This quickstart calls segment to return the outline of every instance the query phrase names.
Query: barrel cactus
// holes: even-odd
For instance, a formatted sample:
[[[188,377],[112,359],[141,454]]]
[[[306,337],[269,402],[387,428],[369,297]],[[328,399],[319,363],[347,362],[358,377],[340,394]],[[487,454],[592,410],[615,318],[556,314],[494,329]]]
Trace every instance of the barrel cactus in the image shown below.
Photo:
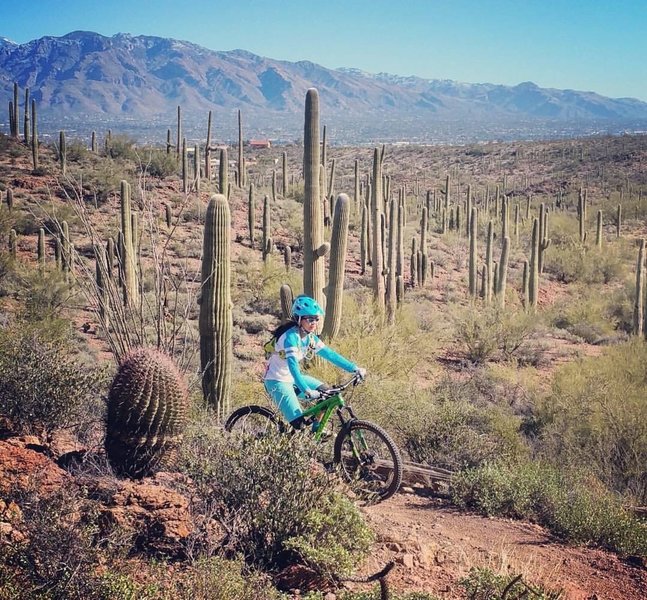
[[[188,412],[188,394],[185,382],[177,367],[169,357],[154,348],[137,348],[129,352],[122,361],[109,390],[105,445],[107,456],[112,466],[118,474],[134,478],[141,478],[149,475],[169,462],[178,446]]]

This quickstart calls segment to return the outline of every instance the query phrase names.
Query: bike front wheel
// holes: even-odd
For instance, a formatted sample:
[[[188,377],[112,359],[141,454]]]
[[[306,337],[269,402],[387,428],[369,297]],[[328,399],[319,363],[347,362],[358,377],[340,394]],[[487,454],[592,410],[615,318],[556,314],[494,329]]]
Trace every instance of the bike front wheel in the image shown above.
[[[403,471],[403,467],[401,455],[395,443],[387,433],[380,427],[368,421],[352,420],[339,433],[335,441],[334,454],[334,461],[339,467],[342,474],[364,498],[370,501],[379,501],[387,499],[397,492],[401,484]]]
[[[257,438],[264,437],[271,434],[283,433],[286,428],[278,416],[271,410],[265,407],[256,405],[250,405],[238,408],[230,415],[225,423],[225,430],[229,432],[233,432]]]

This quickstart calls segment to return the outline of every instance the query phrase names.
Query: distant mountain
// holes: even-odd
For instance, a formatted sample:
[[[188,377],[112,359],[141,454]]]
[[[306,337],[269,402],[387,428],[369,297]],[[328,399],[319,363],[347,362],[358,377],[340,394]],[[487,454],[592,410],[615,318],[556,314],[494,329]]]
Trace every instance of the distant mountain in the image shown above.
[[[28,86],[43,118],[73,121],[93,120],[139,123],[171,119],[179,104],[187,119],[204,119],[207,111],[229,115],[238,108],[258,121],[278,119],[292,127],[301,122],[305,93],[309,87],[316,87],[320,93],[322,112],[326,119],[339,118],[366,128],[416,122],[432,124],[471,122],[482,126],[513,121],[551,120],[557,122],[613,120],[618,121],[647,120],[647,103],[628,98],[610,99],[595,93],[541,88],[530,82],[512,86],[461,83],[453,81],[368,73],[348,68],[332,70],[307,61],[291,62],[264,58],[243,50],[213,51],[189,42],[156,37],[121,34],[107,37],[91,32],[76,31],[61,37],[44,37],[21,45],[0,37],[0,95],[10,100],[14,80],[23,89]]]

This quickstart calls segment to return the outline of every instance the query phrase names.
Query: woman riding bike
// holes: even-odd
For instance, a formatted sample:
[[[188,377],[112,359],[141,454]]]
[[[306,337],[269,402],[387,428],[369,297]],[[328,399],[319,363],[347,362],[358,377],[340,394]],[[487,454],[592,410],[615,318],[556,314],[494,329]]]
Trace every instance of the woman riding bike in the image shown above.
[[[302,429],[305,423],[299,398],[314,401],[320,397],[320,392],[328,388],[322,382],[313,377],[300,373],[299,361],[310,359],[315,355],[322,357],[338,367],[348,372],[357,374],[359,379],[364,379],[367,372],[326,346],[315,333],[319,319],[325,314],[319,304],[311,297],[301,295],[294,299],[292,307],[292,321],[281,326],[274,331],[275,344],[269,359],[264,377],[264,387],[285,418],[296,429]],[[319,423],[313,421],[312,427],[315,431]]]

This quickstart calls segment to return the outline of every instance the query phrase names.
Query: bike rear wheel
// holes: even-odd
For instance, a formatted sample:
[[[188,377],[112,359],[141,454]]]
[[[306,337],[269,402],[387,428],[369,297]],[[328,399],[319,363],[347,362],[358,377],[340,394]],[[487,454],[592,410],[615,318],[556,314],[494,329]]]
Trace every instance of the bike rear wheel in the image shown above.
[[[375,501],[385,500],[395,494],[401,485],[403,468],[401,455],[395,443],[382,428],[368,421],[354,420],[348,423],[340,432],[335,440],[334,461],[339,467],[342,474],[365,499]]]
[[[248,405],[236,409],[228,418],[225,424],[226,431],[260,438],[270,434],[283,433],[286,428],[278,416],[271,410],[265,407],[256,405]]]

